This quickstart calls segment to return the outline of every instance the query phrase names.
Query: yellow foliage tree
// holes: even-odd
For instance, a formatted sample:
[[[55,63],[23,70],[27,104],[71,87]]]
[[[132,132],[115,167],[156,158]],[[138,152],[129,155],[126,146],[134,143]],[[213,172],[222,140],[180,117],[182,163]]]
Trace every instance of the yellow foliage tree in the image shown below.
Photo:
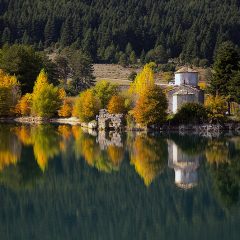
[[[23,116],[29,116],[31,114],[32,100],[32,94],[26,93],[28,94],[26,94],[19,100],[17,106],[16,104],[15,112],[20,115]]]
[[[226,113],[228,109],[227,103],[227,99],[225,97],[218,95],[215,96],[211,95],[209,96],[208,96],[205,102],[205,105],[209,111],[209,117],[211,120],[212,121],[219,121],[224,120]]]
[[[137,123],[143,126],[147,126],[155,124],[159,125],[163,124],[165,120],[167,115],[166,112],[168,106],[167,99],[165,94],[160,87],[154,85],[145,90],[145,91],[138,99],[135,107],[132,112],[133,115]]]
[[[20,97],[20,86],[15,76],[11,76],[7,74],[2,70],[0,68],[0,116],[8,116],[13,115],[15,108],[15,106]]]
[[[123,96],[117,95],[113,95],[115,96],[112,96],[108,104],[108,112],[112,114],[125,113],[127,112],[127,110],[125,106],[125,98]]]
[[[101,105],[100,101],[98,99],[94,94],[94,92],[90,89],[87,90],[83,92],[82,92],[76,101],[75,105],[74,110],[81,121],[85,121],[87,122],[93,120],[94,120],[100,109]]]
[[[137,75],[134,81],[130,86],[130,92],[134,94],[141,95],[150,87],[152,87],[154,84],[154,73],[152,69],[152,65],[150,64],[146,64],[141,72],[137,74]]]
[[[32,113],[34,116],[43,117],[51,117],[55,115],[59,109],[62,103],[62,93],[58,88],[53,86],[53,85],[48,83],[48,78],[46,72],[42,69],[35,83],[32,95]]]

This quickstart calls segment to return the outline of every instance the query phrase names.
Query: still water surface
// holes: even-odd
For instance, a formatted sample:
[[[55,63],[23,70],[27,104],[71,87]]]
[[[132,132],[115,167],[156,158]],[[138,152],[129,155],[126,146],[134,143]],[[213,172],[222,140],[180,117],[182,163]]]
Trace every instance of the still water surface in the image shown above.
[[[239,239],[240,231],[240,203],[239,199],[240,177],[240,137],[227,137],[209,138],[192,135],[164,135],[137,133],[120,134],[116,133],[102,133],[98,135],[94,132],[86,133],[80,127],[63,125],[59,126],[41,126],[13,125],[1,124],[0,130],[0,239],[48,240],[75,239],[127,240],[184,239]]]

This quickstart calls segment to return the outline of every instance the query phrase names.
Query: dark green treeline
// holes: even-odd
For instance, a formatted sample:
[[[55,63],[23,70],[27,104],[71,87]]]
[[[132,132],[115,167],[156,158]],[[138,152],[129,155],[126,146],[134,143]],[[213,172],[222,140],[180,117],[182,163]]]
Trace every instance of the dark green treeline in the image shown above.
[[[135,54],[139,57],[145,54],[152,49],[156,49],[161,52],[161,56],[173,57],[177,57],[181,56],[182,59],[188,61],[197,57],[201,59],[207,59],[211,62],[215,50],[221,42],[229,40],[240,46],[240,0],[203,0],[184,0],[180,1],[174,0],[111,0],[107,1],[99,0],[74,0],[70,1],[64,0],[47,0],[43,1],[33,0],[0,0],[0,40],[1,44],[19,42],[17,43],[33,44],[42,49],[56,43],[60,46],[68,46],[74,44],[90,53],[95,61],[113,62],[123,54]]]

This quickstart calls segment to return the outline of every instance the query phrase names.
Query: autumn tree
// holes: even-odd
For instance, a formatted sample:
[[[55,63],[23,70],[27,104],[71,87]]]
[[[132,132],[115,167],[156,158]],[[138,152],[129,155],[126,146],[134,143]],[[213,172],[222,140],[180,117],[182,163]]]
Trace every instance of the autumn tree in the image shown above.
[[[11,76],[7,74],[2,70],[0,68],[0,116],[9,116],[13,114],[14,112],[15,106],[20,97],[20,87],[16,77],[15,76]]]
[[[119,95],[115,95],[113,96],[112,96],[108,104],[108,107],[107,108],[109,113],[114,114],[122,113],[126,113],[127,111],[127,109],[125,103],[125,98],[123,96]]]
[[[164,123],[166,119],[167,113],[166,113],[168,105],[166,96],[165,94],[159,86],[154,85],[150,87],[139,97],[133,110],[133,115],[137,123],[144,126],[149,126],[155,124],[160,125]]]
[[[21,97],[21,98],[18,102],[16,106],[15,111],[16,113],[22,116],[29,116],[31,114],[32,102],[32,94],[28,93]]]
[[[35,83],[32,96],[32,113],[34,116],[43,117],[51,117],[55,115],[60,107],[62,102],[61,93],[62,92],[58,89],[60,88],[55,87],[51,84],[48,83],[48,77],[45,71],[43,70],[42,69]]]
[[[93,90],[91,89],[89,89],[82,92],[76,101],[74,108],[74,110],[79,118],[83,121],[90,122],[88,121],[94,120],[100,109],[101,105],[100,101],[99,100],[95,95]]]
[[[61,117],[71,117],[72,115],[72,109],[73,111],[72,103],[69,99],[65,99],[64,101],[63,99],[63,103],[58,112],[58,115]]]
[[[208,115],[211,121],[215,122],[222,121],[225,119],[225,116],[228,109],[227,105],[227,101],[225,97],[223,96],[218,95],[214,96],[215,95],[211,95],[207,97],[205,104],[207,108],[209,111]]]
[[[117,95],[118,91],[119,93],[119,88],[117,84],[113,84],[105,80],[102,80],[98,82],[93,89],[93,92],[98,99],[99,99],[101,104],[101,108],[106,108],[108,104],[109,101],[113,95]]]
[[[131,93],[139,95],[143,94],[145,91],[145,90],[154,85],[154,73],[152,68],[152,64],[148,63],[150,64],[146,64],[141,72],[137,74],[137,75],[133,83],[131,83],[130,90]]]

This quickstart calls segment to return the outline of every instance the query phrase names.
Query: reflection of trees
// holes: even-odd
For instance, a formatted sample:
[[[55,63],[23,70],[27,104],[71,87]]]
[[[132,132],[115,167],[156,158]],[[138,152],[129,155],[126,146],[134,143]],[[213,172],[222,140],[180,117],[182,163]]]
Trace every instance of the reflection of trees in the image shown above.
[[[182,151],[190,156],[197,155],[204,152],[206,148],[208,142],[206,138],[196,135],[183,135],[183,136],[176,134],[174,134],[170,136],[170,139],[173,140]]]
[[[216,139],[215,140],[209,141],[208,145],[206,149],[206,157],[207,161],[211,164],[215,163],[218,164],[225,163],[229,162],[229,153],[230,155],[229,149],[228,142],[222,140]]]
[[[59,144],[61,152],[62,152],[66,153],[68,149],[69,143],[70,138],[72,134],[72,129],[70,125],[60,125],[58,128],[58,133],[60,134],[61,138],[61,140]]]
[[[42,171],[44,171],[48,163],[48,161],[59,153],[59,137],[53,126],[47,125],[38,125],[32,129],[32,136],[34,145],[33,146],[34,155],[38,164]]]
[[[73,127],[73,134],[75,138],[75,154],[77,158],[82,157],[83,157],[88,164],[88,165],[92,167],[96,167],[99,171],[110,172],[114,170],[117,170],[121,161],[120,158],[121,158],[120,149],[114,147],[110,148],[108,146],[107,150],[101,150],[100,146],[99,145],[96,141],[96,137],[88,134],[89,133],[84,133],[80,127]]]
[[[27,125],[21,125],[23,126],[18,126],[14,128],[14,131],[17,136],[21,142],[25,145],[32,145],[33,143],[33,142],[31,134],[31,126]]]
[[[20,157],[21,153],[21,145],[19,141],[12,131],[11,130],[10,126],[0,126],[1,127],[0,134],[0,171],[1,171],[6,167],[12,164],[16,164]]]
[[[208,148],[206,152],[206,157],[210,166],[210,170],[214,179],[214,183],[215,189],[219,195],[221,200],[224,205],[229,206],[235,204],[239,201],[240,179],[240,151],[237,147],[240,141],[239,137],[238,140],[233,143],[233,142],[225,140],[215,140],[210,142]]]
[[[42,125],[26,126],[22,125],[24,126],[15,127],[14,130],[15,133],[21,142],[25,145],[33,145],[33,147],[34,155],[39,166],[42,171],[44,171],[47,165],[49,159],[50,159],[57,155],[59,151],[59,138],[57,132],[53,126],[49,125]]]
[[[133,148],[131,154],[131,163],[135,165],[135,169],[137,172],[143,179],[146,186],[149,186],[154,179],[162,172],[164,167],[165,167],[165,161],[167,158],[167,144],[165,140],[161,138],[157,138],[149,137],[146,135],[138,135],[135,139],[133,144]]]
[[[113,164],[113,165],[117,167],[120,166],[121,162],[123,161],[124,155],[124,151],[122,147],[114,146],[115,145],[110,145],[107,149],[108,154],[110,159]]]

